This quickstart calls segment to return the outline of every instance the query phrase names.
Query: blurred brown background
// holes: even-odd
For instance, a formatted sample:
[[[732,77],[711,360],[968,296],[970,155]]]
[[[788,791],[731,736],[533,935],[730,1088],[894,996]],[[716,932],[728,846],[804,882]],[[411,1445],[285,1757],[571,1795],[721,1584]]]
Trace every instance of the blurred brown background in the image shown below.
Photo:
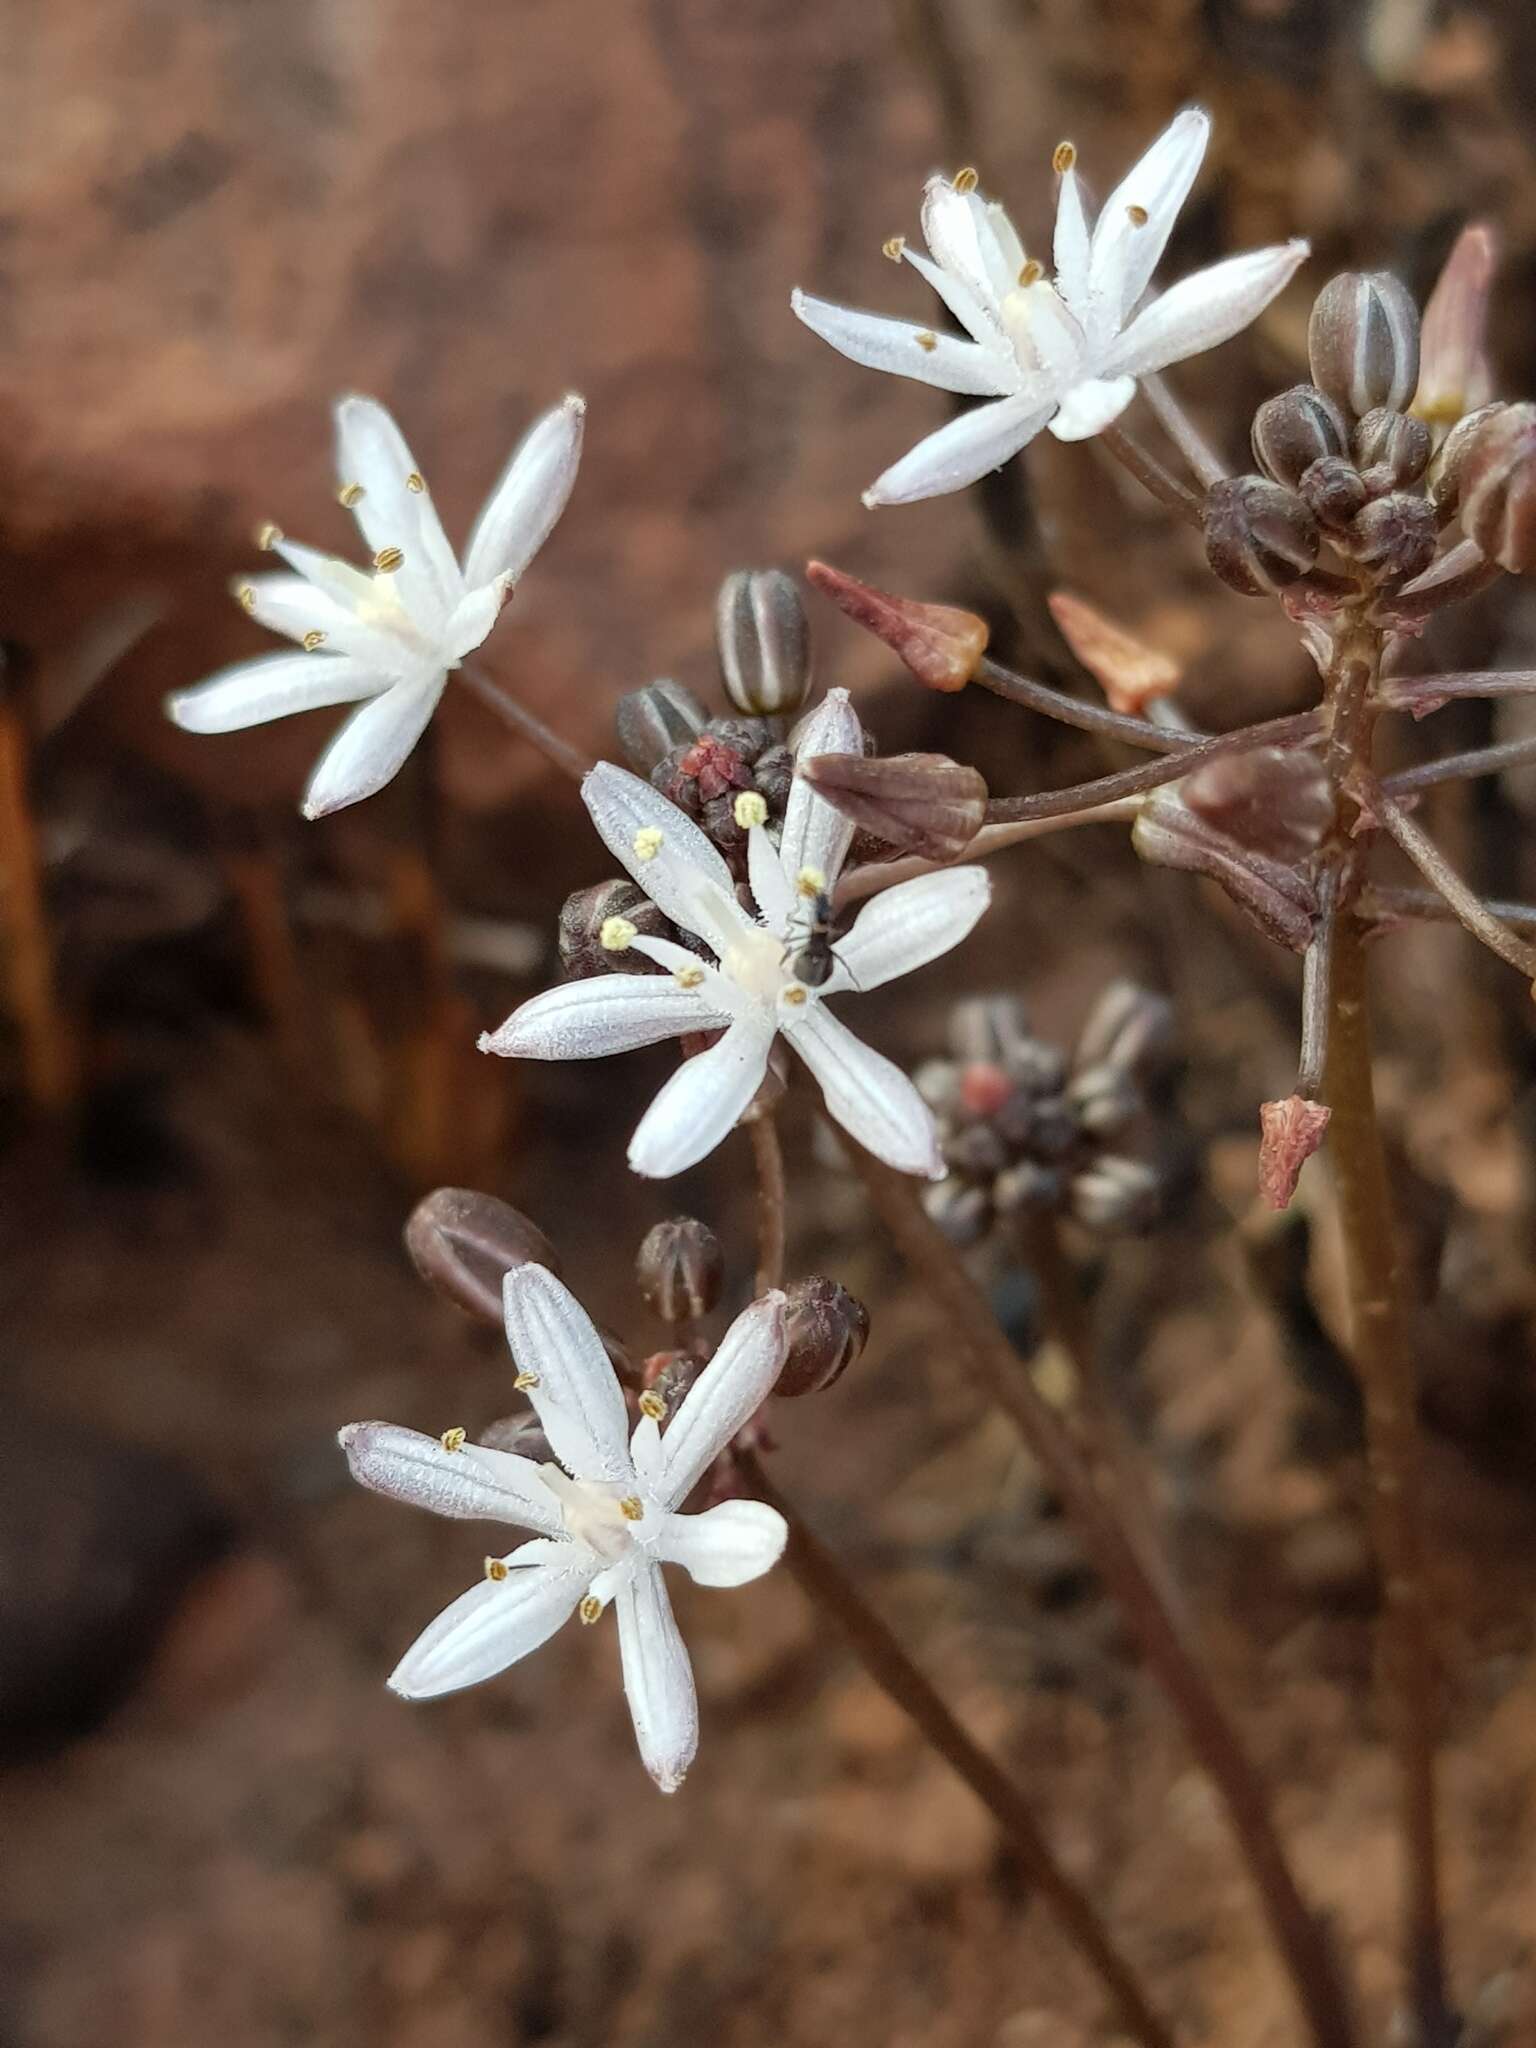
[[[1070,134],[1101,190],[1187,99],[1213,107],[1217,137],[1166,272],[1297,232],[1313,238],[1312,287],[1344,262],[1392,263],[1424,290],[1465,218],[1496,221],[1506,250],[1492,341],[1505,392],[1536,382],[1536,17],[1525,0],[891,0],[505,0],[408,7],[395,0],[10,0],[0,41],[0,636],[56,958],[61,1034],[39,1114],[14,1035],[0,1043],[0,1715],[0,2042],[7,2048],[354,2048],[858,2041],[1031,2048],[1095,2040],[1096,1999],[966,1794],[920,1749],[782,1580],[679,1602],[700,1675],[705,1744],[685,1792],[662,1802],[634,1760],[610,1639],[571,1630],[508,1680],[432,1708],[405,1709],[381,1683],[413,1632],[475,1573],[475,1536],[349,1491],[331,1433],[361,1415],[474,1429],[508,1405],[504,1352],[422,1294],[397,1248],[406,1207],[437,1179],[496,1186],[555,1234],[592,1309],[656,1343],[625,1275],[631,1245],[655,1218],[691,1206],[728,1231],[745,1288],[750,1226],[734,1153],[668,1190],[625,1177],[622,1145],[659,1062],[514,1073],[473,1053],[473,1036],[549,977],[556,903],[605,868],[570,793],[452,691],[428,749],[376,805],[301,828],[295,798],[332,714],[226,740],[174,733],[158,700],[261,642],[226,594],[259,519],[338,548],[350,538],[331,491],[328,401],[356,387],[394,406],[457,534],[528,420],[569,388],[589,399],[587,450],[572,506],[485,652],[496,673],[577,741],[603,749],[616,696],[659,673],[710,688],[713,588],[729,567],[821,554],[879,582],[984,608],[1020,659],[1069,678],[1042,596],[1067,581],[1185,661],[1193,713],[1217,723],[1306,700],[1308,666],[1265,608],[1212,591],[1196,554],[1088,451],[1050,444],[967,498],[869,515],[858,490],[939,418],[937,396],[844,364],[790,318],[789,287],[908,313],[917,287],[879,259],[933,167],[975,162],[1034,247],[1048,234],[1050,147]],[[1167,1233],[1092,1266],[1106,1347],[1136,1396],[1206,1632],[1279,1791],[1282,1822],[1380,2012],[1392,1905],[1389,1794],[1366,1685],[1370,1604],[1349,1428],[1307,1378],[1336,1311],[1325,1256],[1282,1242],[1312,1293],[1250,1287],[1266,1247],[1223,1235],[1250,1198],[1253,1106],[1294,1063],[1293,978],[1200,897],[1090,836],[1011,863],[965,984],[1019,975],[1047,1025],[1068,1033],[1113,972],[1171,985],[1183,1008],[1188,1076]],[[958,1392],[939,1337],[844,1187],[816,1173],[806,1141],[793,1156],[799,1264],[834,1271],[882,1307],[860,1374],[784,1417],[781,1469],[982,1733],[1035,1787],[1065,1861],[1092,1886],[1192,2040],[1249,2048],[1290,2040],[1291,2021],[1216,1814],[1155,1698],[1005,1437]],[[1442,932],[1394,955],[1385,1079],[1418,1273],[1447,1296],[1420,1324],[1435,1417],[1453,1703],[1454,1892],[1466,1986],[1494,2013],[1536,1927],[1530,1070],[1521,998]],[[888,744],[942,744],[1008,791],[1094,771],[1092,749],[986,706],[918,701],[840,621],[816,614],[821,674],[852,685]],[[1301,374],[1307,293],[1298,288],[1242,342],[1174,377],[1234,458],[1255,400]],[[1505,894],[1530,888],[1519,785],[1440,817],[1457,857]],[[904,1058],[933,1049],[952,984],[933,973],[875,1033]],[[1463,629],[1457,659],[1530,657],[1536,615],[1506,599]]]

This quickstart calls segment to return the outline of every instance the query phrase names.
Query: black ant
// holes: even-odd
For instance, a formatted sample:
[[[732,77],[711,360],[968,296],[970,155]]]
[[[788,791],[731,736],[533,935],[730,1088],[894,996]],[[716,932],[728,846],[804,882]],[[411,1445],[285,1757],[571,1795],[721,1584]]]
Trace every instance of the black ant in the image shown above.
[[[840,964],[833,947],[834,921],[831,897],[824,889],[808,895],[808,918],[803,932],[790,940],[781,957],[789,961],[790,973],[801,986],[816,988],[827,982]]]

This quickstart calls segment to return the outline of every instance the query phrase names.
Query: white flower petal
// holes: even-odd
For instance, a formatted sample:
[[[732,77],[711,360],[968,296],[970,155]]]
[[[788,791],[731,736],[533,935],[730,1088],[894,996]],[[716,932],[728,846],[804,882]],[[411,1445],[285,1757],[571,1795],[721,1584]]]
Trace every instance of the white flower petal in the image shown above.
[[[748,845],[748,868],[751,891],[759,912],[766,926],[780,936],[784,936],[789,918],[798,898],[782,867],[779,849],[764,826],[755,825],[749,828]]]
[[[382,589],[375,575],[360,569],[341,558],[280,536],[271,542],[271,550],[314,587],[354,613],[376,608]]]
[[[717,953],[724,953],[747,921],[736,905],[733,879],[723,857],[697,825],[646,781],[615,765],[604,761],[592,769],[582,782],[582,795],[600,837],[640,887],[672,921],[706,940]],[[637,835],[646,851],[637,850]]]
[[[445,1449],[439,1439],[397,1425],[372,1421],[348,1425],[337,1434],[354,1478],[370,1490],[449,1518],[506,1521],[552,1537],[562,1537],[564,1526],[557,1502],[544,1484],[536,1461],[468,1443],[455,1453]]]
[[[674,1617],[660,1568],[640,1569],[618,1593],[616,1601],[624,1686],[642,1760],[663,1793],[678,1789],[698,1749],[698,1707],[691,1666]]]
[[[584,1480],[619,1481],[631,1478],[628,1418],[623,1393],[604,1345],[586,1312],[557,1278],[542,1266],[526,1265],[508,1271],[502,1288],[507,1341],[519,1372],[537,1376],[527,1393],[556,1457],[573,1477]]]
[[[757,1501],[729,1500],[699,1514],[669,1516],[653,1548],[664,1561],[681,1565],[698,1584],[725,1588],[748,1583],[768,1572],[783,1554],[789,1527],[778,1510]]]
[[[573,1545],[535,1542],[509,1554],[504,1561],[512,1568],[502,1581],[486,1579],[451,1604],[418,1637],[387,1681],[395,1692],[410,1699],[440,1696],[494,1677],[547,1641],[575,1610],[592,1575],[589,1568],[531,1561],[519,1564],[530,1552],[575,1554]]]
[[[1058,193],[1053,246],[1053,261],[1056,288],[1081,321],[1085,317],[1089,294],[1091,237],[1084,206],[1081,182],[1075,170],[1069,169],[1061,175]]]
[[[557,986],[523,1004],[494,1032],[480,1037],[480,1050],[503,1056],[557,1060],[594,1058],[639,1048],[690,1032],[721,1028],[730,1021],[728,1013],[717,1010],[701,991],[686,990],[669,977],[640,974],[597,975]]]
[[[1016,286],[1019,275],[1026,263],[1026,253],[1023,243],[1006,210],[1000,201],[981,201],[978,195],[973,195],[973,203],[980,208],[985,224],[985,231],[991,235],[996,252],[995,262],[989,257],[989,272],[1002,282],[1002,297]]]
[[[467,592],[454,609],[443,630],[442,651],[444,658],[455,663],[484,643],[498,620],[506,599],[506,589],[500,582],[493,582]]]
[[[516,450],[477,519],[465,553],[463,578],[470,589],[504,579],[515,585],[560,518],[574,485],[582,448],[586,402],[573,393],[537,421]]]
[[[1049,423],[1049,432],[1062,442],[1076,442],[1094,436],[1119,417],[1135,396],[1135,380],[1128,375],[1111,380],[1088,379],[1077,383],[1064,392],[1060,407]]]
[[[784,1032],[822,1087],[827,1110],[865,1148],[897,1170],[937,1179],[945,1173],[932,1114],[909,1078],[893,1063],[856,1038],[822,1003],[808,1003],[791,1023],[787,1012],[781,1021]]]
[[[390,686],[391,678],[369,665],[347,657],[299,653],[268,655],[229,666],[195,688],[167,698],[166,714],[181,728],[201,735],[243,730],[290,714],[375,697]]]
[[[921,214],[924,237],[931,255],[950,282],[960,285],[964,312],[960,302],[951,301],[953,309],[980,342],[1004,333],[996,293],[978,231],[978,212],[948,180],[938,175],[927,180]]]
[[[401,432],[387,410],[378,401],[352,394],[339,401],[335,410],[337,439],[336,458],[339,483],[360,486],[361,495],[350,509],[374,554],[390,548],[398,548],[405,559],[391,577],[402,602],[419,628],[433,638],[440,634],[464,592],[464,581],[425,484]]]
[[[976,396],[998,396],[1013,390],[1019,381],[1015,364],[1003,354],[917,324],[844,308],[797,290],[791,296],[792,310],[805,325],[852,361],[951,392]]]
[[[362,622],[351,605],[334,596],[301,574],[251,576],[237,585],[243,607],[259,625],[302,643],[314,631],[323,635],[323,653],[349,655],[367,663],[382,676],[400,678],[421,668],[421,659],[399,637]]]
[[[853,836],[854,825],[817,793],[813,785],[797,773],[792,780],[780,836],[779,862],[783,883],[793,900],[798,894],[798,879],[807,868],[822,877],[825,889],[834,888]],[[796,762],[825,754],[862,754],[863,746],[862,727],[846,689],[832,689],[798,727],[793,737]]]
[[[1201,108],[1184,108],[1146,151],[1105,202],[1094,231],[1091,256],[1091,290],[1104,307],[1113,331],[1129,314],[1148,285],[1203,160],[1210,133],[1210,118]]]
[[[837,958],[858,991],[867,991],[917,969],[948,952],[967,937],[987,907],[990,897],[990,879],[984,867],[973,866],[943,870],[905,882],[879,894],[863,908],[851,932],[838,943]]]
[[[937,263],[904,244],[903,255],[980,346],[1001,356],[1008,353],[1007,342],[997,309],[979,298],[963,280],[946,271]]]
[[[1105,372],[1139,377],[1222,343],[1246,327],[1282,291],[1310,250],[1306,241],[1298,240],[1227,259],[1182,280],[1156,299],[1138,315],[1103,360]]]
[[[725,1138],[748,1106],[765,1075],[775,1029],[772,1014],[764,1005],[760,1013],[736,1019],[716,1045],[684,1061],[661,1089],[633,1135],[627,1157],[634,1172],[651,1178],[670,1178],[701,1160]]]
[[[652,1485],[663,1507],[675,1510],[736,1433],[751,1419],[773,1388],[783,1368],[787,1341],[783,1293],[775,1291],[750,1305],[733,1322],[705,1370],[690,1389],[662,1435]]]
[[[434,712],[446,681],[445,672],[434,672],[424,681],[400,682],[352,715],[321,757],[309,781],[302,804],[304,815],[314,820],[377,793],[399,772]]]
[[[878,478],[864,494],[864,504],[873,507],[908,503],[963,488],[1010,460],[1045,424],[1055,407],[1055,397],[1042,402],[1033,386],[1029,391],[971,409],[926,438]]]
[[[754,1014],[758,1007],[758,999],[734,982],[713,963],[675,942],[650,937],[640,934],[632,940],[628,949],[660,964],[685,988],[701,977],[690,990],[710,1014],[710,1022],[700,1028],[721,1028],[734,1018]]]

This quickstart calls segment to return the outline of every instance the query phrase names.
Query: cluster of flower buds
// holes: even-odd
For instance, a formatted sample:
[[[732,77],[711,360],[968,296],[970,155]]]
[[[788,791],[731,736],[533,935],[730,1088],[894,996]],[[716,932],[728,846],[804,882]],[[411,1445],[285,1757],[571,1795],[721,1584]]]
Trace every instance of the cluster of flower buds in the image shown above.
[[[1105,991],[1086,1022],[1073,1058],[1031,1032],[1023,1005],[1007,995],[972,998],[956,1006],[950,1021],[950,1057],[926,1064],[915,1078],[937,1117],[949,1175],[925,1196],[932,1218],[961,1247],[978,1243],[1000,1218],[1042,1209],[1066,1212],[1094,1231],[1112,1233],[1145,1230],[1155,1219],[1160,1188],[1152,1168],[1116,1149],[1145,1112],[1144,1082],[1166,1050],[1172,1013],[1163,997],[1119,981]]]

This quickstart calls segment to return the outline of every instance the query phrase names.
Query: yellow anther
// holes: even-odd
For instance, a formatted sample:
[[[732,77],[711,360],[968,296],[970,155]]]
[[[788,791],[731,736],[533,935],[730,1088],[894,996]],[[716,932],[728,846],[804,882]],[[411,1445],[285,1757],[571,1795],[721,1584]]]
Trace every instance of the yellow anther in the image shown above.
[[[704,969],[700,966],[683,966],[675,970],[674,978],[678,986],[686,990],[694,990],[701,986],[705,979]]]
[[[439,1440],[441,1447],[445,1452],[456,1453],[462,1450],[467,1439],[467,1431],[462,1427],[455,1427],[444,1431]]]
[[[937,349],[938,343],[938,336],[930,330],[921,330],[915,337],[917,344],[924,352],[931,353]]]
[[[391,546],[381,550],[373,557],[373,567],[379,574],[390,574],[395,572],[404,564],[404,553],[400,548]]]
[[[239,602],[246,611],[253,611],[257,601],[255,589],[247,583],[239,587],[236,594]]]
[[[897,235],[889,238],[882,244],[882,253],[890,261],[900,263],[903,259],[906,243],[905,236]]]
[[[795,886],[797,894],[804,899],[811,900],[825,892],[827,886],[825,873],[817,867],[806,865],[801,868],[796,875]]]
[[[662,829],[655,826],[644,826],[636,831],[632,844],[636,857],[643,862],[648,862],[656,857],[665,841]]]
[[[603,1603],[594,1595],[589,1594],[581,1601],[578,1612],[581,1623],[590,1626],[599,1620],[603,1611]]]
[[[424,479],[419,472],[413,471],[406,477],[406,487],[411,493],[420,494],[425,492],[426,487]]]
[[[612,915],[604,920],[599,932],[599,943],[604,950],[621,951],[626,950],[637,935],[637,926],[630,920],[620,915]]]
[[[365,494],[363,486],[356,482],[347,482],[339,486],[336,493],[337,499],[341,506],[349,510],[353,509],[363,498]]]
[[[1056,146],[1052,156],[1052,169],[1059,174],[1063,174],[1075,167],[1077,152],[1074,144],[1069,140],[1064,140]]]
[[[620,1498],[619,1504],[620,1510],[625,1519],[632,1522],[643,1520],[645,1511],[643,1502],[637,1494]]]
[[[526,1370],[517,1372],[513,1383],[514,1389],[518,1391],[528,1391],[537,1387],[541,1384],[540,1375]]]
[[[1018,286],[1027,288],[1039,282],[1044,274],[1043,266],[1037,259],[1028,259],[1018,273]]]
[[[263,551],[271,551],[283,538],[282,529],[268,521],[258,528],[255,537],[257,547]]]
[[[484,1571],[486,1579],[498,1583],[506,1580],[510,1574],[510,1568],[503,1559],[487,1556],[484,1561]]]
[[[1147,224],[1149,217],[1147,209],[1139,204],[1132,203],[1127,206],[1127,214],[1133,226],[1142,227]]]
[[[736,825],[745,830],[766,824],[768,817],[768,807],[762,795],[755,791],[742,791],[736,797],[733,804],[733,814]]]
[[[979,183],[979,174],[974,167],[965,167],[957,172],[953,181],[954,190],[959,193],[966,194],[975,190]]]
[[[792,983],[783,990],[783,1001],[788,1005],[796,1007],[804,1005],[807,1000],[807,990],[800,983]]]
[[[666,1409],[665,1403],[661,1396],[650,1389],[640,1394],[637,1405],[643,1415],[659,1423],[665,1417]]]
[[[318,629],[312,629],[303,634],[302,647],[308,652],[315,652],[324,645],[327,637],[325,633]]]

